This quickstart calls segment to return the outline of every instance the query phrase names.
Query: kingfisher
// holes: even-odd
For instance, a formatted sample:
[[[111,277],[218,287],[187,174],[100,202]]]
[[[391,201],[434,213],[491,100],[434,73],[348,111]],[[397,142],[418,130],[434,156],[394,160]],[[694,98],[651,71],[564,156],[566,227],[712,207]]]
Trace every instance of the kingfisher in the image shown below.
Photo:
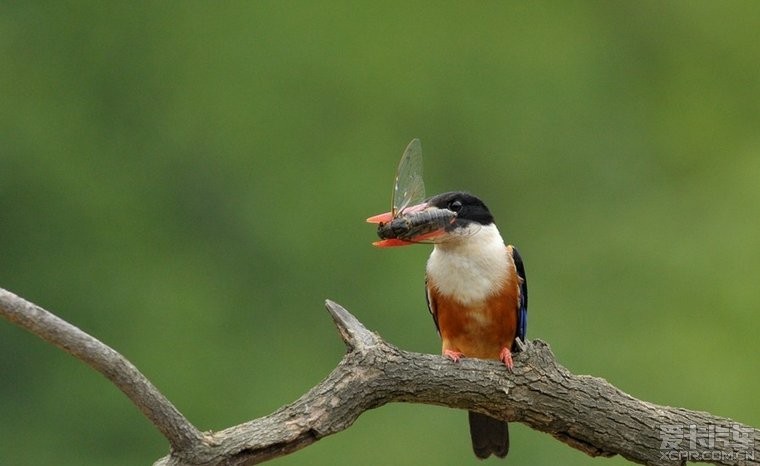
[[[528,292],[524,264],[518,251],[513,245],[506,245],[487,206],[477,197],[469,193],[457,191],[440,194],[397,212],[389,212],[371,217],[366,220],[377,225],[381,240],[372,244],[379,247],[393,247],[432,242],[434,246],[426,267],[426,301],[442,343],[442,354],[455,363],[464,358],[499,359],[511,373],[513,366],[513,353],[519,351],[517,340],[526,341]],[[504,458],[509,450],[508,422],[470,411],[468,417],[473,451],[477,457],[483,459],[493,455]]]

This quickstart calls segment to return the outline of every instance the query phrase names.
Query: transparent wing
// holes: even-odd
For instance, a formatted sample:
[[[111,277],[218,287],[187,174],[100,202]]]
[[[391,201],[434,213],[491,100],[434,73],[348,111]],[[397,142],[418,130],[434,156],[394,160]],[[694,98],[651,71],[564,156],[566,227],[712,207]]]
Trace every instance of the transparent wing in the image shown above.
[[[417,204],[423,200],[425,196],[425,191],[423,177],[423,170],[422,149],[420,140],[415,138],[408,145],[403,154],[398,167],[395,181],[392,199],[392,211],[394,218],[408,206]]]

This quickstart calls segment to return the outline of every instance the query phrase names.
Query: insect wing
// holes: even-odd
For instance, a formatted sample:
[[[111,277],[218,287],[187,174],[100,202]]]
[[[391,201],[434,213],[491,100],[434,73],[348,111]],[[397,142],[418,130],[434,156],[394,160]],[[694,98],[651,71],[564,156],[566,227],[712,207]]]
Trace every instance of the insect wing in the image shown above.
[[[395,217],[404,211],[403,210],[411,205],[415,205],[423,200],[425,196],[425,191],[423,177],[423,168],[422,149],[420,140],[415,138],[408,145],[403,154],[398,167],[395,181],[392,199],[392,212]]]

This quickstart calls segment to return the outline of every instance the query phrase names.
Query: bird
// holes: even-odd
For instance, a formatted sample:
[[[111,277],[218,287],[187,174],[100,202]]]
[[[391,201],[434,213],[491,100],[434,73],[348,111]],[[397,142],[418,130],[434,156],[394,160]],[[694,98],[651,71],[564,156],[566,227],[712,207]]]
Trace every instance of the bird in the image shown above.
[[[372,243],[379,247],[393,247],[432,242],[433,250],[427,262],[425,284],[427,305],[441,339],[442,355],[456,363],[463,358],[499,359],[510,373],[513,368],[513,353],[519,351],[518,339],[525,343],[527,324],[528,294],[525,266],[517,248],[504,242],[490,211],[481,199],[467,192],[455,191],[439,194],[400,212],[390,212],[367,218],[368,222],[378,224],[378,233],[382,241]],[[486,459],[492,454],[503,459],[509,450],[508,422],[469,410],[468,416],[472,448],[477,458]]]

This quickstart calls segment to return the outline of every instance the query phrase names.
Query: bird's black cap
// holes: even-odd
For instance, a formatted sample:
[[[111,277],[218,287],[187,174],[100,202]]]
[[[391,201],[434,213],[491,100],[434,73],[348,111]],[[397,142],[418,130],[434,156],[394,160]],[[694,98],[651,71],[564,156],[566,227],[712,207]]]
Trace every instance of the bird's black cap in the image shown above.
[[[468,192],[451,192],[443,193],[432,197],[427,201],[428,205],[450,210],[456,212],[458,221],[468,221],[477,223],[481,225],[487,225],[492,224],[494,220],[492,215],[486,205],[477,197]]]

